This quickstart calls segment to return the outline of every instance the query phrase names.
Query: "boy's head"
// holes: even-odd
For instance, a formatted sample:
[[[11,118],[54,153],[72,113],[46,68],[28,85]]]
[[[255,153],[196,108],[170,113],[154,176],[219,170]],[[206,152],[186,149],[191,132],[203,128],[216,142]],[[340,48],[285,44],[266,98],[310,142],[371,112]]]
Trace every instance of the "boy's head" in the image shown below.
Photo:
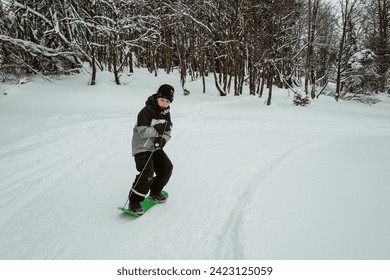
[[[170,103],[173,102],[174,93],[174,89],[171,85],[167,84],[164,84],[160,86],[157,92],[157,98],[167,99]]]

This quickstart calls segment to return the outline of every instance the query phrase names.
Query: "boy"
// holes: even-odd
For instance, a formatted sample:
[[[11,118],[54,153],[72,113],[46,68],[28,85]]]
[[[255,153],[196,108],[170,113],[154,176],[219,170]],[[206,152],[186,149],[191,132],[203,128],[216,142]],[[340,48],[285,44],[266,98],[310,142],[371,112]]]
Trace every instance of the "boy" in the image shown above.
[[[144,212],[140,204],[150,191],[149,197],[159,203],[164,203],[167,199],[160,193],[169,180],[172,174],[173,166],[170,160],[164,151],[163,148],[171,137],[172,124],[170,114],[170,105],[173,100],[174,92],[174,88],[170,85],[164,84],[159,87],[158,91],[147,99],[146,105],[139,113],[137,117],[137,122],[133,130],[132,147],[132,153],[134,157],[136,165],[136,169],[140,172],[136,177],[129,195],[129,209],[138,215],[142,215]]]

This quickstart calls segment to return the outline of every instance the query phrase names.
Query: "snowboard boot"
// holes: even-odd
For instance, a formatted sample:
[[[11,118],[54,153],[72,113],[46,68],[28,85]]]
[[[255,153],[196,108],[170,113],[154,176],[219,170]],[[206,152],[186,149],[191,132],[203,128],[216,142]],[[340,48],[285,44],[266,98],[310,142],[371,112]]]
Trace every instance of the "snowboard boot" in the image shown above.
[[[140,215],[144,214],[144,211],[141,205],[139,204],[141,203],[131,203],[128,208],[129,210],[138,215]]]
[[[156,201],[158,203],[165,203],[167,200],[167,198],[160,193],[162,192],[160,192],[156,194],[154,193],[150,193],[149,197],[151,198],[149,199]]]

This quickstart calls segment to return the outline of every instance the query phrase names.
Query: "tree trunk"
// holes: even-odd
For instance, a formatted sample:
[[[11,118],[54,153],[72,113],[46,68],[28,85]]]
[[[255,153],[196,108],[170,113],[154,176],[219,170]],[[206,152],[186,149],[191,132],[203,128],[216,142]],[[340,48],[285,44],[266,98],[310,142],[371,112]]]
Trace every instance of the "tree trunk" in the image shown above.
[[[269,74],[267,82],[267,86],[269,90],[268,93],[267,103],[265,104],[270,105],[271,105],[272,96],[272,92],[273,76],[274,72],[272,67],[270,64],[269,69],[269,73],[267,74]]]
[[[95,85],[96,83],[96,69],[95,56],[92,56],[92,74],[91,78],[90,85]]]
[[[211,52],[211,60],[213,69],[213,73],[214,77],[215,85],[221,97],[222,96],[226,96],[226,92],[224,92],[222,88],[220,86],[216,72],[215,60],[214,55],[214,50],[212,47]]]

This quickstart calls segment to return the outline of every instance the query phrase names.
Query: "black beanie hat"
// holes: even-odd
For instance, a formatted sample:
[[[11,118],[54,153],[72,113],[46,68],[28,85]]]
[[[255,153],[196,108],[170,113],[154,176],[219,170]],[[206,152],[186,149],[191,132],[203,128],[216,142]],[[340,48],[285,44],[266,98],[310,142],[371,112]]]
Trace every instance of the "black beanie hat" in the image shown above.
[[[157,92],[157,98],[164,98],[170,101],[171,102],[173,102],[174,93],[174,89],[171,85],[167,84],[164,84],[160,86]]]

